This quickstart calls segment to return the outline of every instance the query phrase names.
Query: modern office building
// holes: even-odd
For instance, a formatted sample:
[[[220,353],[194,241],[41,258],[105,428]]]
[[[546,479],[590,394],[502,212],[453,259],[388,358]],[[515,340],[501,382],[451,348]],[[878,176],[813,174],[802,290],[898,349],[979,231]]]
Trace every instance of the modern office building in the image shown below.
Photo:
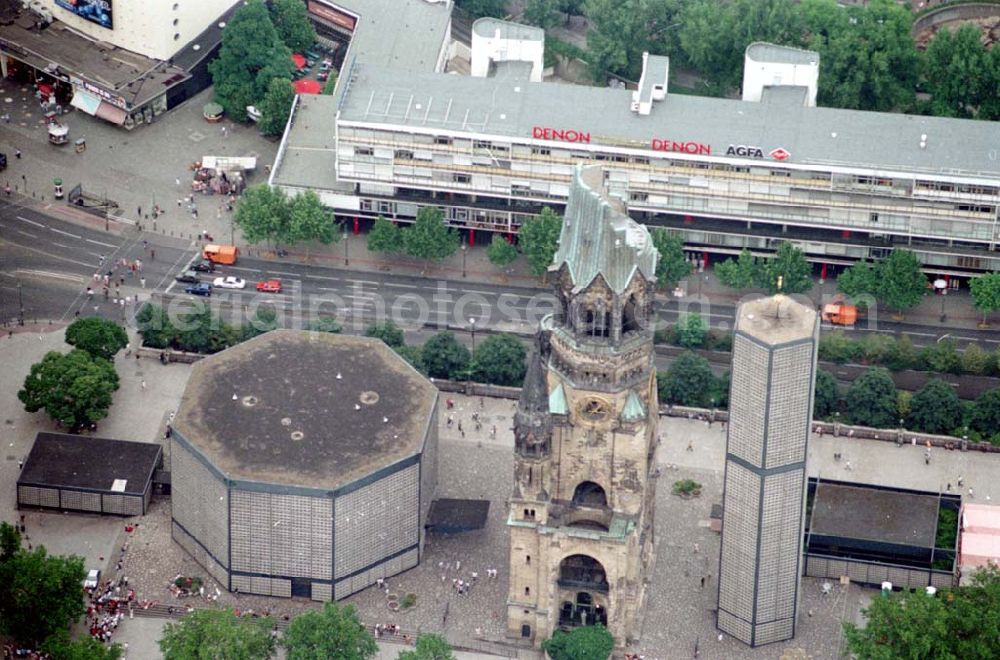
[[[807,482],[806,465],[820,321],[814,310],[780,294],[739,305],[734,337],[723,500],[723,520],[718,587],[718,628],[752,647],[789,639],[795,635],[799,591]]]
[[[173,538],[228,590],[275,596],[300,596],[320,600],[339,599],[418,564],[423,547],[424,526],[436,481],[437,389],[379,339],[278,329],[196,362],[174,422],[171,444]]]
[[[669,93],[667,58],[649,56],[637,91],[533,81],[523,62],[493,62],[489,78],[447,74],[432,68],[397,67],[358,56],[346,62],[337,98],[307,98],[296,107],[271,182],[292,192],[312,188],[343,219],[356,225],[383,215],[401,222],[411,222],[422,205],[441,206],[449,224],[464,231],[472,243],[480,232],[516,234],[521,224],[547,206],[563,210],[576,163],[601,163],[608,187],[626,200],[630,215],[642,223],[670,228],[701,258],[726,257],[747,248],[760,255],[771,254],[780,241],[794,241],[813,262],[838,266],[884,256],[896,246],[916,251],[928,272],[953,277],[1000,269],[998,213],[1000,206],[1000,153],[991,122],[814,107],[818,55],[805,51],[753,43],[747,54],[749,100],[710,98]]]
[[[619,642],[638,636],[652,559],[655,480],[651,478],[658,414],[658,405],[650,318],[658,256],[647,231],[628,217],[621,201],[607,193],[601,167],[576,168],[558,251],[551,269],[560,309],[542,321],[514,419],[515,447],[514,485],[508,516],[510,535],[510,573],[507,606],[507,635],[539,643],[557,630],[602,622]]]

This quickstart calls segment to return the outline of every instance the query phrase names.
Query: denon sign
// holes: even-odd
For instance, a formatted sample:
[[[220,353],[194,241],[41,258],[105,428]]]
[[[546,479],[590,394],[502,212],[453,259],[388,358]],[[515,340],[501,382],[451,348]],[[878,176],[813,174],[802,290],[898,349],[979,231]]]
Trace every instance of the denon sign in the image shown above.
[[[565,130],[538,126],[532,128],[532,138],[577,143],[590,143],[591,136],[589,132],[584,132],[571,129]]]

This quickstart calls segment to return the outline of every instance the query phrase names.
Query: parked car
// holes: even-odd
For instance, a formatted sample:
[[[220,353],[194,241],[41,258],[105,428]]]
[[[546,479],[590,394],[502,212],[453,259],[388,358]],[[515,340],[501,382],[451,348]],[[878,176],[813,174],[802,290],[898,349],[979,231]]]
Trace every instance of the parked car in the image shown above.
[[[213,284],[214,287],[228,289],[241,289],[245,288],[246,283],[244,279],[233,276],[227,276],[225,277],[219,277],[214,279]]]
[[[270,280],[259,281],[256,286],[257,290],[261,292],[276,293],[280,293],[282,288],[282,284],[280,279],[268,279]]]
[[[201,296],[210,297],[212,293],[212,285],[205,283],[198,283],[185,288],[185,292],[189,294]]]
[[[175,280],[182,283],[198,283],[199,281],[198,273],[194,270],[186,270],[181,273],[175,277]]]
[[[100,583],[101,569],[90,569],[83,583],[83,587],[96,589]]]
[[[201,259],[191,264],[190,269],[195,271],[202,272],[210,273],[215,271],[215,265],[212,261],[205,259]]]
[[[246,113],[249,120],[253,122],[258,122],[262,118],[262,114],[259,109],[254,106],[246,106]]]

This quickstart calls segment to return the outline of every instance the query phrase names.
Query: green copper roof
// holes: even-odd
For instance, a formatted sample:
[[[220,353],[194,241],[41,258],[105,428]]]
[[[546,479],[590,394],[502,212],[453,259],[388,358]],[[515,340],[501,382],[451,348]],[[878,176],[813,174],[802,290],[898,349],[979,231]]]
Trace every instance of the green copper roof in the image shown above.
[[[549,396],[549,411],[553,414],[568,414],[568,408],[564,390],[562,383],[559,383],[552,391]]]
[[[626,400],[624,408],[621,414],[622,420],[633,420],[645,418],[646,410],[644,405],[638,396],[634,391],[630,391]]]
[[[608,194],[603,181],[603,169],[599,166],[584,167],[580,165],[575,170],[557,252],[551,270],[557,270],[566,263],[575,288],[586,288],[600,274],[615,293],[622,293],[638,270],[646,279],[654,279],[658,255],[647,229],[630,218],[621,200]]]

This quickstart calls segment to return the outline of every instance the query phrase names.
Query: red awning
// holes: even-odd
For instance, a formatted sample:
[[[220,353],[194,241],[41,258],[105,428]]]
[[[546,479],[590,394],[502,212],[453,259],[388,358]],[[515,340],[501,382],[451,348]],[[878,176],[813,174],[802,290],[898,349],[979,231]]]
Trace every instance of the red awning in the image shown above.
[[[293,86],[297,94],[319,94],[322,90],[322,84],[315,80],[311,79],[301,79],[294,82]]]
[[[301,69],[305,67],[306,63],[306,58],[302,55],[294,52],[291,56],[292,60],[295,65],[297,69]]]

